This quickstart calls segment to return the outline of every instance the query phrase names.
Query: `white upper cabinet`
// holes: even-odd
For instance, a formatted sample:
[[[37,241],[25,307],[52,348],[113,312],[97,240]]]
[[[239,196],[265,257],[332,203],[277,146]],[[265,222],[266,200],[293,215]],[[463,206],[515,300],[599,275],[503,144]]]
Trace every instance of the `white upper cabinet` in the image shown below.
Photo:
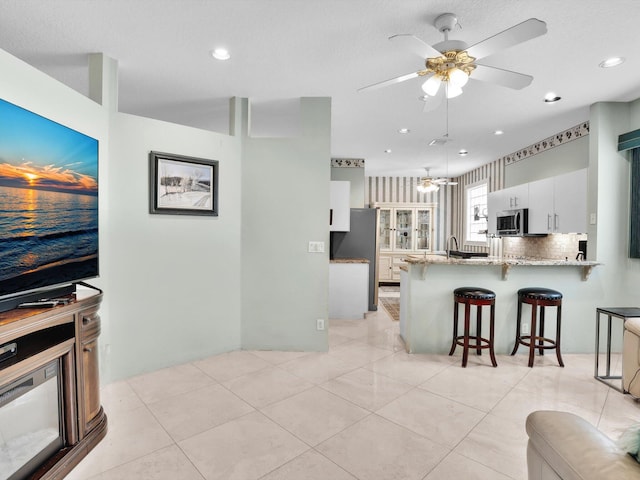
[[[502,210],[516,210],[526,208],[529,206],[529,184],[522,184],[502,190]]]
[[[587,169],[577,170],[554,178],[554,223],[555,231],[559,233],[585,233],[587,229],[587,182],[588,180]]]
[[[496,234],[496,214],[502,211],[523,209],[528,208],[528,234],[563,233],[585,233],[587,228],[587,168],[544,179],[488,193],[488,234]]]
[[[529,183],[530,204],[529,211],[529,233],[584,233],[587,229],[587,169],[582,169],[573,172],[534,182]]]
[[[350,181],[330,181],[330,231],[350,231]]]
[[[530,203],[531,207],[528,212],[528,232],[533,234],[552,233],[553,229],[554,195],[554,177],[529,183]]]
[[[529,204],[529,184],[523,184],[488,193],[487,199],[487,217],[488,227],[487,232],[489,235],[496,234],[496,217],[499,212],[528,208]]]

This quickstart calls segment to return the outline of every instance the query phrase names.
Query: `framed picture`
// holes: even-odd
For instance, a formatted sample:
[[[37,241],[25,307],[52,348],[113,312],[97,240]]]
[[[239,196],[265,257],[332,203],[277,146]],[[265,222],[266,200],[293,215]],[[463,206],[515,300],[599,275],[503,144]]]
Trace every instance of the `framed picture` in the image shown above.
[[[218,161],[151,151],[149,156],[150,164],[150,214],[199,215],[218,216]]]

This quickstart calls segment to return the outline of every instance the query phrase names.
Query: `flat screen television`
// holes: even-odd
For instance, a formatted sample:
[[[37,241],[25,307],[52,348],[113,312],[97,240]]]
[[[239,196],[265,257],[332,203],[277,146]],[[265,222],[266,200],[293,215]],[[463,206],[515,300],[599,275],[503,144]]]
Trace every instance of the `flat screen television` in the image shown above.
[[[0,312],[14,308],[21,302],[37,300],[64,290],[74,291],[75,283],[99,276],[98,243],[98,140],[8,102],[0,99]]]

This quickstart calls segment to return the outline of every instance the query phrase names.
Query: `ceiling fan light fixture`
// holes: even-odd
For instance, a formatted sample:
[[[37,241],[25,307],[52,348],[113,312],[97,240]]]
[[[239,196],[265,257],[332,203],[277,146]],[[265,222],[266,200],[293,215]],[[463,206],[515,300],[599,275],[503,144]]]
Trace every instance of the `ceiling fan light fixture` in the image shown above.
[[[427,95],[432,96],[436,96],[442,82],[439,76],[433,75],[422,84],[422,89]]]
[[[449,84],[460,88],[466,85],[469,79],[469,75],[462,70],[454,68],[450,70],[448,75],[449,79]]]
[[[447,99],[454,98],[462,94],[463,93],[462,89],[458,86],[448,83],[446,86],[446,95]]]
[[[429,180],[423,180],[423,181],[419,183],[417,187],[417,191],[420,193],[429,193],[436,192],[439,190],[439,186],[433,183]]]

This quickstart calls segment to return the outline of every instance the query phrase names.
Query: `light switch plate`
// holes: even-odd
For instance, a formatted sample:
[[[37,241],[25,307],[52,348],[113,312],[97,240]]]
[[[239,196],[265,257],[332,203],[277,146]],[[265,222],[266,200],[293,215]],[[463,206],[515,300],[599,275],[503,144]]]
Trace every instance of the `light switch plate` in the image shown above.
[[[324,253],[325,250],[325,246],[324,242],[318,241],[309,241],[308,248],[308,252],[311,253]]]
[[[596,223],[596,213],[591,213],[590,216],[590,225],[595,225]]]

